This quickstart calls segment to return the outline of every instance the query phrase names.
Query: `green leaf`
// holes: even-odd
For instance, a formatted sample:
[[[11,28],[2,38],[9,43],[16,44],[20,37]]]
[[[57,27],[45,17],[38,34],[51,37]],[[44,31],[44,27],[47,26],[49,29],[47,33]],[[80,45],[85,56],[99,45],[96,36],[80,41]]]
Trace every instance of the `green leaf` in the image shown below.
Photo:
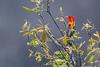
[[[33,36],[36,32],[37,34],[37,30],[35,29],[31,29],[30,34],[31,35]]]
[[[95,58],[95,57],[96,56],[92,55],[89,60],[89,63],[92,64]]]
[[[70,64],[70,67],[74,67],[73,64]]]
[[[31,8],[24,6],[21,7],[26,10],[31,12],[38,13],[42,12],[44,10],[39,9],[41,8],[34,7],[36,8]]]
[[[22,8],[28,11],[32,12],[33,11],[32,8],[26,7],[27,6],[22,6]]]
[[[83,41],[85,42],[80,43],[79,48],[79,49],[83,48],[81,47],[87,42]]]
[[[82,56],[86,56],[85,55],[83,50],[79,50],[79,51]]]
[[[44,65],[48,66],[49,65],[53,65],[52,61],[50,61],[45,64]]]
[[[35,58],[37,62],[41,62],[42,60],[42,53],[38,52],[35,53]]]
[[[58,57],[62,58],[62,55],[60,51],[57,51],[54,53],[56,58],[60,58]]]
[[[48,42],[47,41],[47,34],[45,30],[44,30],[41,37],[41,41],[44,43]]]
[[[92,38],[92,39],[89,40],[88,50],[92,50],[96,44],[98,42]]]
[[[33,39],[30,43],[35,47],[36,47],[40,44],[39,43],[37,39]]]
[[[60,67],[68,67],[65,63],[59,66]],[[71,67],[70,65],[69,67]]]
[[[66,45],[68,44],[68,39],[65,35],[63,39],[63,44]]]
[[[59,65],[61,65],[66,62],[65,61],[64,59],[55,59],[55,62]]]
[[[23,36],[30,36],[30,32],[26,31],[27,32],[23,32]]]
[[[56,65],[54,62],[53,67],[58,67],[57,64]]]
[[[42,9],[36,7],[35,9],[34,7],[32,12],[37,13],[39,13],[43,11],[44,10],[40,10]]]
[[[70,55],[69,57],[68,52],[65,56],[66,59],[69,60],[70,60]]]

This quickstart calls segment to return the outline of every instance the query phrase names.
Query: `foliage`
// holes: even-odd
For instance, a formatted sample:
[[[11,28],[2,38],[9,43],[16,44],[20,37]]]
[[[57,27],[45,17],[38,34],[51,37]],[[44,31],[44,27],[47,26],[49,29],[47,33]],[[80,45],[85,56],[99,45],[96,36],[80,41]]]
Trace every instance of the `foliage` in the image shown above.
[[[94,24],[91,23],[91,21],[87,20],[87,22],[83,24],[82,28],[81,30],[86,33],[87,36],[88,34],[87,40],[85,41],[83,36],[80,36],[80,31],[77,30],[76,26],[75,17],[73,16],[64,16],[63,9],[61,5],[60,8],[60,14],[62,14],[55,19],[52,14],[50,8],[50,4],[54,2],[54,0],[30,0],[30,2],[35,3],[36,7],[32,7],[22,6],[23,9],[30,12],[37,14],[40,18],[41,17],[40,24],[36,27],[31,26],[31,24],[27,21],[23,24],[20,32],[28,39],[27,44],[29,48],[29,57],[34,58],[38,63],[42,63],[43,58],[47,60],[48,61],[44,64],[43,65],[55,67],[84,67],[88,65],[93,66],[93,67],[96,66],[96,62],[100,61],[100,60],[95,58],[95,57],[99,56],[100,58],[100,33],[97,31],[95,31],[95,27]],[[45,20],[45,18],[42,14],[43,12],[47,13],[51,18],[59,31],[62,34],[58,36],[60,37],[55,37],[51,30],[50,29],[48,24],[44,24]],[[54,47],[55,46],[57,50],[55,51],[50,48],[52,42]],[[64,29],[62,30],[59,26],[57,22],[61,22],[61,26],[63,24]],[[44,3],[45,1],[46,3],[46,4]],[[95,33],[93,32],[94,30],[95,32]],[[85,49],[82,48],[86,47],[85,48]],[[50,43],[50,46],[49,45]]]

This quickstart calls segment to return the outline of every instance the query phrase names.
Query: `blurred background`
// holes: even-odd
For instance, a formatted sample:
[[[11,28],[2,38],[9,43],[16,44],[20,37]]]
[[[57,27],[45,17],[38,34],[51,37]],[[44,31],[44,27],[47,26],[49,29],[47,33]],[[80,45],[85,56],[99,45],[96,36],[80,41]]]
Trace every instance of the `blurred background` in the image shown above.
[[[31,4],[27,1],[29,0],[0,0],[0,67],[39,67],[41,66],[32,59],[29,59],[28,56],[27,49],[28,49],[26,44],[26,40],[19,31],[20,31],[22,24],[24,24],[24,21],[25,19],[28,20],[28,21],[33,23],[33,25],[37,23],[38,23],[36,19],[39,18],[36,14],[34,14],[27,12],[23,11],[21,8],[22,5],[29,5]],[[100,0],[55,0],[55,3],[51,4],[52,12],[54,17],[56,17],[60,15],[59,8],[60,5],[63,6],[64,10],[64,15],[66,16],[70,15],[74,15],[76,19],[77,28],[80,29],[82,24],[82,23],[86,22],[87,18],[88,19],[93,22],[94,25],[95,23],[96,29],[96,30],[100,31],[99,27],[100,23]],[[53,29],[54,33],[54,35],[59,35],[59,32],[58,34],[54,24],[50,24],[50,25]],[[50,19],[48,19],[49,17],[45,14],[43,15],[48,18],[45,19],[50,22]]]

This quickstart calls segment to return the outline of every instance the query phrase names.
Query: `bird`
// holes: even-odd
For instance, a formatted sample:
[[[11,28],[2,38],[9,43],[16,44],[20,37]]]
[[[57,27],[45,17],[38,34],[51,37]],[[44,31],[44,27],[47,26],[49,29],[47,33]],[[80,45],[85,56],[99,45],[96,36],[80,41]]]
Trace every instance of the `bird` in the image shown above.
[[[75,17],[73,16],[65,16],[65,18],[68,22],[67,27],[68,27],[67,36],[69,36],[69,37],[73,36],[73,35],[75,32]]]
[[[73,16],[65,16],[66,20],[67,18],[68,24],[68,28],[70,29],[74,29],[75,27],[75,17]]]

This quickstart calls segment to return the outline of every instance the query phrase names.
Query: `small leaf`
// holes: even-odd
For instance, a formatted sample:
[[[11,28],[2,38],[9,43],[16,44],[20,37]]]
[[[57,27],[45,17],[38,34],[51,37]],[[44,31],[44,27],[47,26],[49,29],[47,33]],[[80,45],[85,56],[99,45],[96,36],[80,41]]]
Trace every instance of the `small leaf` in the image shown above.
[[[34,35],[37,31],[37,29],[31,29],[30,34],[30,35]]]
[[[54,62],[53,67],[58,67],[57,64],[56,65]]]
[[[52,62],[53,61],[50,61],[45,64],[44,65],[48,66],[49,65],[53,65]]]
[[[97,40],[96,40],[91,37],[89,40],[89,41],[91,44],[92,45],[96,44],[97,42]]]
[[[65,35],[63,39],[63,44],[66,45],[68,44],[68,39]]]
[[[41,41],[44,43],[48,42],[47,41],[47,35],[45,30],[44,30],[41,37]]]
[[[23,36],[30,36],[30,32],[26,31],[28,32],[23,32]]]
[[[37,39],[33,39],[31,42],[31,44],[35,47],[36,47],[40,44],[39,43]]]
[[[85,55],[83,50],[79,50],[81,55],[84,56]]]
[[[44,10],[40,10],[42,9],[36,7],[35,9],[34,7],[32,12],[39,13],[43,11]]]
[[[96,56],[92,55],[89,60],[89,63],[92,64],[95,58],[95,57]]]
[[[21,7],[26,10],[31,12],[38,13],[42,12],[44,10],[39,9],[41,8],[34,7],[36,8],[31,8],[24,6]]]
[[[59,65],[63,65],[61,64],[65,63],[65,60],[61,59],[55,59],[55,62]]]
[[[42,60],[42,53],[38,52],[35,53],[35,58],[37,62],[41,62]]]
[[[70,55],[69,57],[68,52],[65,56],[65,57],[69,62],[70,59]]]
[[[33,11],[32,8],[26,7],[27,6],[22,6],[22,8],[28,11],[32,12]]]
[[[62,55],[60,51],[56,51],[54,54],[57,59],[59,57],[62,58]]]
[[[73,64],[70,64],[70,67],[74,67]]]
[[[83,47],[82,46],[86,43],[85,41],[81,43],[80,42],[79,49]]]

